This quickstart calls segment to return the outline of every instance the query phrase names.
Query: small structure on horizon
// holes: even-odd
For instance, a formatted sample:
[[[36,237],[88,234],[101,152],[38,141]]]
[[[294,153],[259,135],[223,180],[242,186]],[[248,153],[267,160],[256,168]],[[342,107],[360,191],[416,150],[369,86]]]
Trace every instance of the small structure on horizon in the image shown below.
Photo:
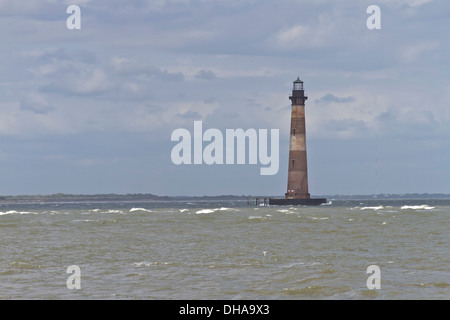
[[[291,115],[290,138],[288,176],[287,191],[284,198],[269,198],[269,205],[319,205],[327,202],[326,198],[311,198],[308,187],[307,158],[306,142],[305,101],[308,99],[304,92],[303,81],[298,78],[293,83],[293,89],[292,94],[289,98],[292,103]]]

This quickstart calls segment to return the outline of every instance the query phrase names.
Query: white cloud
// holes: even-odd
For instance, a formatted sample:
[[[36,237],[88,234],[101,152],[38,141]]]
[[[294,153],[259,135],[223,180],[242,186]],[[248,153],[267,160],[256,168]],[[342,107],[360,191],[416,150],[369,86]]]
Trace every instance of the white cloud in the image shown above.
[[[419,60],[423,61],[423,59],[430,59],[425,56],[428,54],[439,49],[439,44],[436,42],[430,42],[426,41],[428,42],[423,42],[411,44],[406,45],[405,47],[401,49],[400,56],[400,62],[411,63],[416,62]]]
[[[434,0],[379,0],[382,4],[399,6],[403,5],[407,5],[411,7],[419,7],[427,3],[429,3],[433,1]]]
[[[45,97],[39,94],[35,93],[29,93],[21,100],[20,104],[20,108],[21,110],[30,111],[39,114],[45,114],[55,109],[54,108],[50,103],[49,103]]]
[[[309,28],[305,26],[301,25],[296,25],[294,26],[289,28],[281,31],[275,35],[275,38],[279,41],[286,44],[299,41],[306,41],[309,32]]]
[[[113,57],[111,61],[112,71],[116,74],[121,76],[132,77],[138,77],[143,76],[150,77],[154,77],[159,80],[164,81],[184,81],[184,75],[182,72],[176,71],[171,72],[166,69],[150,64],[144,61],[138,60],[132,60],[128,58],[118,57]]]
[[[407,0],[406,2],[411,6],[416,7],[420,6],[427,3],[434,1],[432,0]]]
[[[312,138],[331,139],[356,139],[367,138],[373,135],[378,131],[377,122],[377,117],[382,113],[388,110],[390,106],[390,98],[386,93],[380,92],[371,92],[366,89],[353,88],[331,95],[325,92],[315,92],[315,96],[322,97],[310,102],[307,101],[307,123],[309,136]],[[324,100],[323,97],[329,97]]]
[[[320,48],[328,46],[336,41],[334,37],[338,31],[336,23],[339,19],[336,13],[323,12],[319,14],[314,18],[311,18],[301,24],[295,24],[289,27],[283,28],[272,35],[269,39],[270,47],[283,50],[309,48]]]
[[[96,68],[92,70],[84,70],[81,74],[74,77],[70,77],[68,81],[65,83],[66,89],[70,92],[78,94],[93,94],[100,93],[108,91],[111,87],[106,72],[100,69]]]

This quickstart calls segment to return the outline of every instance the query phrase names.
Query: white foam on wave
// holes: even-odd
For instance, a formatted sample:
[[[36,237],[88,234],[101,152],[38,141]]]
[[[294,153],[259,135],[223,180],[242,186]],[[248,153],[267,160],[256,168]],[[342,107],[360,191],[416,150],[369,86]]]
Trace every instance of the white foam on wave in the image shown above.
[[[303,266],[304,264],[304,262],[293,262],[295,263],[290,263],[283,266],[282,267],[286,268],[290,268],[299,266]]]
[[[240,211],[237,209],[225,207],[222,207],[214,210],[223,211]]]
[[[249,218],[247,219],[252,220],[256,219],[259,220],[265,220],[269,218],[262,216],[249,216]]]
[[[152,212],[151,210],[143,208],[132,208],[128,211],[131,212],[139,211],[148,212]]]
[[[212,213],[218,211],[239,211],[239,209],[230,208],[226,207],[220,207],[222,208],[207,209],[203,209],[196,211],[196,214],[205,214]]]
[[[297,212],[296,208],[290,207],[292,208],[286,209],[281,209],[275,210],[278,212],[283,213],[287,215],[296,213]]]
[[[82,212],[82,214],[100,213],[123,213],[123,211],[122,210],[114,209],[101,209],[95,208],[97,209],[91,209],[85,212]]]
[[[171,263],[167,262],[157,262],[145,261],[141,261],[139,262],[135,262],[132,264],[136,267],[146,267],[162,265],[168,265]]]
[[[107,210],[101,213],[123,213],[123,212],[122,210],[110,209],[111,210]]]
[[[141,261],[143,262],[134,262],[133,265],[137,267],[143,267],[141,266],[148,267],[152,265],[154,265],[154,263],[145,261]]]
[[[31,214],[35,215],[39,213],[35,212],[33,212],[21,211],[9,210],[11,211],[1,212],[0,211],[0,215],[10,215],[15,214],[26,215]]]
[[[53,210],[51,211],[46,211],[43,213],[47,213],[51,215],[60,214],[67,214],[67,212],[61,212]]]
[[[104,220],[98,219],[75,219],[71,221],[74,222],[90,222],[103,224],[110,223],[114,223],[118,221],[115,219],[108,219]]]
[[[423,205],[419,205],[411,206],[405,205],[400,208],[403,210],[409,209],[416,210],[430,210],[436,208],[434,207],[429,206],[425,204]]]
[[[379,210],[384,209],[384,207],[380,205],[380,206],[363,207],[360,208],[360,210],[375,210],[375,211]]]
[[[316,217],[310,216],[307,218],[310,218],[314,220],[327,220],[331,218],[327,217]]]
[[[205,214],[212,213],[216,210],[210,209],[204,209],[196,211],[196,214]]]

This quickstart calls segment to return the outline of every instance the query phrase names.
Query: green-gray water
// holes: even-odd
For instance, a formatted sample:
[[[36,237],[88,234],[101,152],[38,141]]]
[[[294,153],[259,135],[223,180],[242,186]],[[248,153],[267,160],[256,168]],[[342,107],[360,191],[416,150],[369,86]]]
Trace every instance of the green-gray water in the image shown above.
[[[450,299],[450,200],[383,201],[334,201],[330,204],[316,207],[278,207],[248,206],[246,201],[114,203],[66,203],[0,204],[0,299]],[[366,283],[371,274],[366,272],[371,264],[380,267],[381,288],[369,290]],[[72,276],[66,269],[74,264],[80,268],[81,289],[68,289],[66,281]]]

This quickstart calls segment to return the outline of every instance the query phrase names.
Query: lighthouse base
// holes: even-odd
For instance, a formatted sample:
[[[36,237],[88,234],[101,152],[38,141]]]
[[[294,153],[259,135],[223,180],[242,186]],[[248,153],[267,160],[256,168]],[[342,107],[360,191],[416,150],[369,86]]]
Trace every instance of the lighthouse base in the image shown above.
[[[314,206],[326,203],[328,199],[324,198],[312,198],[296,199],[290,198],[292,199],[280,198],[270,198],[269,201],[269,205],[299,205]]]

